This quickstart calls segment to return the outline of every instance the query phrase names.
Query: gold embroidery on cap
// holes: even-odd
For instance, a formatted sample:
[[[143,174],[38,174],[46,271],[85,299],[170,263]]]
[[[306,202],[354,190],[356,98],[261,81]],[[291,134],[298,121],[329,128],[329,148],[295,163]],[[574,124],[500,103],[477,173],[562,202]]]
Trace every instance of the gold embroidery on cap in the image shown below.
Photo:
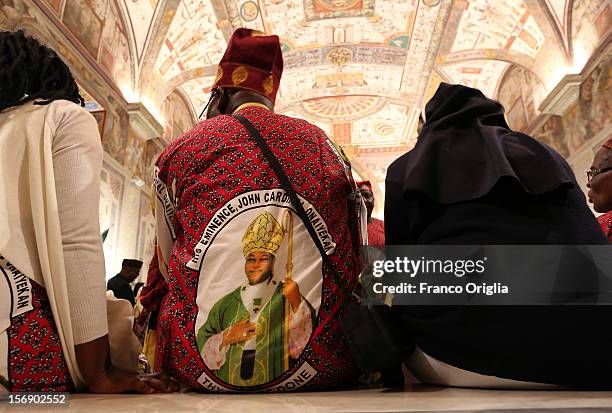
[[[238,86],[245,81],[248,77],[248,72],[245,66],[240,65],[242,66],[239,66],[233,71],[232,76],[232,81],[234,86]]]
[[[261,37],[266,36],[266,33],[258,30],[252,29],[250,35],[252,37]]]
[[[218,65],[216,77],[214,83],[215,84],[222,78],[224,73],[222,68],[219,66]]]
[[[268,95],[270,95],[271,94],[273,90],[274,80],[273,75],[270,75],[264,80],[262,85],[265,93]]]

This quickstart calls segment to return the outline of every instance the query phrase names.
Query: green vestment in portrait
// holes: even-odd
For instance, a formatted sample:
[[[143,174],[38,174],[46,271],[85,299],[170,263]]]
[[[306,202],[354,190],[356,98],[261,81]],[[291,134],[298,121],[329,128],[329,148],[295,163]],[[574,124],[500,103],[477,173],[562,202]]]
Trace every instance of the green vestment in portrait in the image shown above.
[[[278,284],[267,304],[261,308],[261,313],[257,320],[257,336],[255,352],[255,363],[252,377],[245,381],[240,374],[244,342],[232,344],[227,350],[225,362],[220,369],[214,372],[217,377],[227,383],[239,386],[252,386],[266,383],[280,376],[284,371],[283,360],[285,350],[283,336],[285,305],[285,299],[282,293],[282,282]],[[199,329],[196,340],[200,353],[208,340],[213,336],[220,333],[240,321],[249,319],[249,314],[241,298],[241,286],[216,302],[210,311],[204,325]]]

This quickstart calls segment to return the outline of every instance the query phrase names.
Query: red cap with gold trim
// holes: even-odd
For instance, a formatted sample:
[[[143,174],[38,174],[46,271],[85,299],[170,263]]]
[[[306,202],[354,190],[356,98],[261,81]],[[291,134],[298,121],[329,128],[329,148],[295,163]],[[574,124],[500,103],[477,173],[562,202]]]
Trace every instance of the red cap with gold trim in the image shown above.
[[[612,138],[609,138],[602,146],[607,149],[612,150]]]
[[[212,90],[222,87],[247,89],[261,94],[275,102],[277,92],[279,88],[283,67],[283,61],[279,38],[275,35],[268,36],[261,32],[252,29],[240,28],[233,33],[223,57],[218,65],[217,74]]]

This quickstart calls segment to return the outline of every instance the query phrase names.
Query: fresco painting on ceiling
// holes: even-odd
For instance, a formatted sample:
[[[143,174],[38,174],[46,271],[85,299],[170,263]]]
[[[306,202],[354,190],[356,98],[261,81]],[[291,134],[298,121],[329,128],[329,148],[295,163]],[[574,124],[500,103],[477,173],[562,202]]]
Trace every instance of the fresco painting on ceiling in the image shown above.
[[[106,119],[106,112],[104,109],[94,110],[90,112],[94,118],[95,118],[98,125],[99,132],[101,137],[104,135],[104,131]]]
[[[124,2],[128,12],[130,24],[130,27],[134,34],[134,38],[138,55],[141,53],[144,48],[147,37],[148,30],[154,15],[158,0],[153,0],[139,1],[129,0]]]
[[[105,162],[104,162],[101,175],[100,222],[100,227],[101,233],[108,229],[108,234],[103,244],[107,274],[114,275],[112,272],[116,262],[120,211],[124,184],[124,176]]]
[[[443,73],[445,77],[451,79],[453,83],[461,84],[467,86],[481,90],[488,98],[493,98],[495,87],[502,74],[509,64],[506,62],[494,60],[474,60],[472,61],[444,65],[438,68]]]
[[[312,88],[320,88],[343,87],[359,87],[365,85],[364,74],[362,73],[335,73],[333,74],[328,74],[316,75],[315,82]]]
[[[531,123],[536,117],[540,113],[538,108],[544,97],[545,91],[544,87],[537,77],[530,71],[518,66],[512,66],[506,72],[501,81],[498,93],[497,100],[503,105],[506,110],[506,118],[511,129],[519,131],[526,131]]]
[[[98,129],[102,140],[105,132],[106,114],[106,110],[94,99],[91,96],[80,84],[78,84],[79,92],[83,98],[85,102],[85,108],[95,119],[98,125]]]
[[[568,0],[546,0],[547,3],[557,23],[560,28],[565,29],[566,23],[567,11],[566,9],[568,5]]]
[[[355,1],[347,0],[326,0],[322,2],[318,2],[320,10],[337,9],[318,13],[314,8],[315,0],[286,0],[265,2],[265,14],[266,30],[278,34],[281,39],[291,42],[291,49],[298,48],[307,48],[327,46],[334,44],[365,44],[388,45],[388,40],[393,36],[407,31],[407,22],[413,20],[415,7],[420,3],[415,0],[410,1],[400,0],[388,0],[376,2],[374,7],[374,0]]]
[[[196,116],[199,116],[205,105],[208,101],[210,96],[211,88],[214,83],[215,76],[209,76],[207,77],[203,77],[192,79],[182,84],[181,87],[190,101],[196,113]],[[162,113],[164,113],[164,108],[162,108]]]
[[[589,138],[594,137],[605,128],[610,126],[610,119],[612,112],[612,55],[608,54],[608,57],[601,62],[597,66],[587,77],[582,84],[580,90],[580,107],[584,116],[585,124]]]
[[[304,0],[304,10],[307,22],[308,21],[331,18],[351,17],[370,16],[374,13],[374,0]]]
[[[466,8],[460,23],[457,36],[452,48],[452,52],[471,49],[511,49],[523,52],[531,56],[535,56],[544,42],[544,37],[537,25],[534,18],[530,14],[523,0],[512,0],[501,2],[494,2],[486,0],[474,0],[465,3]]]
[[[405,49],[394,47],[377,47],[365,45],[349,45],[338,47],[324,47],[316,49],[310,49],[290,51],[284,58],[284,66],[286,70],[311,66],[316,66],[332,64],[337,66],[341,66],[350,63],[392,65],[403,66],[406,62],[407,53]]]
[[[145,174],[145,166],[142,161],[144,159],[144,151],[146,142],[141,139],[133,133],[131,129],[129,129],[127,143],[123,149],[126,155],[124,165],[130,175],[144,180]]]
[[[562,116],[551,116],[542,127],[537,130],[533,135],[537,138],[557,149],[563,156],[568,157],[603,130],[610,125],[610,114],[612,110],[610,102],[611,86],[612,58],[608,57],[601,62],[587,77],[583,82],[580,89],[579,101],[575,104]]]
[[[352,143],[361,147],[390,147],[397,146],[407,140],[406,132],[407,122],[407,109],[405,106],[392,103],[388,103],[383,109],[376,113],[365,118],[360,119],[354,122],[353,127],[353,136]]]
[[[307,115],[329,122],[342,122],[354,120],[362,118],[379,111],[385,105],[385,100],[377,96],[358,96],[353,95],[349,96],[334,96],[317,99],[307,100],[302,102],[302,106]]]
[[[405,34],[397,36],[396,36],[389,40],[388,43],[389,46],[403,48],[407,48],[409,43],[409,35]]]
[[[62,0],[45,0],[45,1],[56,14],[58,16],[60,16],[61,12],[61,8]]]
[[[67,0],[63,18],[64,23],[87,50],[95,60],[98,56],[98,50],[102,33],[103,23],[103,17],[95,12],[95,6],[91,0]]]
[[[193,69],[207,65],[217,64],[225,50],[226,42],[221,32],[217,26],[217,22],[211,1],[191,0],[182,0],[179,4],[171,24],[167,37],[162,45],[157,59],[156,68],[165,79],[169,79],[187,70]]]
[[[592,0],[584,1],[573,1],[572,20],[572,39],[574,45],[578,44],[589,52],[595,49],[599,42],[612,27],[612,6],[610,0]]]
[[[105,151],[114,159],[118,162],[123,165],[125,160],[126,152],[125,150],[126,132],[129,128],[129,121],[127,113],[122,111],[109,111],[106,121],[108,125],[105,129],[111,133],[106,133],[103,137],[102,144]]]
[[[256,19],[259,15],[259,7],[257,3],[251,0],[242,3],[240,9],[240,13],[243,20],[247,22],[250,22]]]
[[[528,121],[522,96],[518,96],[512,103],[510,106],[505,106],[506,110],[505,116],[508,124],[512,130],[519,131],[525,131],[528,125]]]
[[[565,132],[561,116],[550,116],[548,120],[537,131],[533,133],[533,137],[545,143],[555,149],[563,156],[567,158],[569,155],[569,150],[565,140]]]
[[[418,7],[415,13],[411,12],[411,20],[409,20],[410,33],[411,37],[400,82],[399,91],[394,94],[406,100],[414,105],[420,105],[424,88],[423,82],[426,82],[434,63],[430,61],[430,54],[436,49],[437,45],[432,44],[432,37],[436,28],[440,29],[438,18],[443,9],[443,6],[431,7]],[[448,9],[453,3],[445,2],[445,9]],[[417,6],[422,3],[416,2]]]
[[[182,97],[176,92],[174,92],[168,96],[162,105],[162,112],[165,120],[164,139],[168,142],[175,140],[178,136],[187,131],[193,126],[193,123],[190,111]]]
[[[104,39],[101,45],[100,60],[101,64],[113,78],[117,84],[123,84],[130,80],[130,63],[129,50],[127,36],[123,27],[118,19],[118,10],[115,9],[113,3],[110,3],[107,12],[103,34]]]

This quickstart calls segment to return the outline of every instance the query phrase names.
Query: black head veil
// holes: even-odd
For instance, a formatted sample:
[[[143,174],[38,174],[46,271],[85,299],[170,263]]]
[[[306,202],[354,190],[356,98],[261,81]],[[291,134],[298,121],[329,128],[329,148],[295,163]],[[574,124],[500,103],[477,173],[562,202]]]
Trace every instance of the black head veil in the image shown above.
[[[566,185],[570,187],[575,184],[575,177],[564,159],[554,150],[542,143],[524,134],[510,130],[504,118],[504,110],[501,104],[484,96],[479,90],[463,86],[441,83],[433,98],[426,105],[426,120],[415,147],[392,163],[388,170],[387,179],[403,190],[403,194],[416,193],[442,204],[447,204],[475,199],[486,195],[503,176],[516,179],[527,193],[542,194]]]

